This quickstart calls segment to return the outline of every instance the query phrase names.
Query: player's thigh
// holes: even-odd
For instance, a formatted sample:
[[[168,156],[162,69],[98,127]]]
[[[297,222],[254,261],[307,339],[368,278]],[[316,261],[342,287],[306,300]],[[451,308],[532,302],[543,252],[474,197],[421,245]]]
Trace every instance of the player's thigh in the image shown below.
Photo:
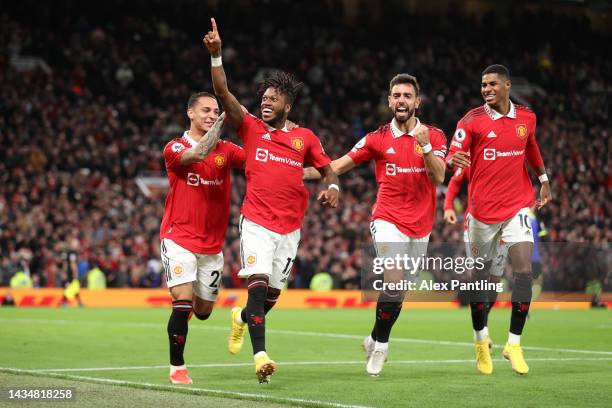
[[[241,262],[242,266],[238,276],[244,278],[257,274],[272,275],[274,257],[281,235],[265,228],[241,216],[240,227],[240,240]]]
[[[487,224],[479,221],[470,214],[466,218],[468,237],[469,242],[465,245],[469,245],[471,254],[475,258],[477,257],[483,259],[483,262],[487,262],[492,261],[495,257],[497,249],[499,245],[499,238],[501,234],[502,223],[496,224]]]
[[[508,252],[509,258],[511,262],[514,274],[521,273],[527,273],[531,274],[532,266],[533,242],[518,242],[510,246]]]
[[[509,248],[508,252],[514,273],[523,273],[531,272],[533,249],[533,244],[534,240],[531,225],[531,221],[528,208],[523,208],[517,212],[517,214],[504,223],[501,238]]]
[[[180,246],[171,240],[167,239],[163,239],[161,243],[161,258],[166,278],[166,284],[169,289],[187,283],[190,288],[192,283],[197,279],[197,259],[194,253]]]
[[[406,238],[407,236],[400,231],[394,224],[384,220],[377,219],[370,224],[370,228],[374,245],[376,250],[377,257],[383,258],[386,257],[394,257],[397,255],[402,255],[407,251]]]
[[[221,277],[223,270],[223,253],[219,252],[218,254],[201,254],[197,255],[198,266],[197,271],[197,278],[193,285],[194,295],[196,299],[196,303],[202,307],[204,307],[204,303],[200,301],[206,301],[212,303],[216,300],[220,289]]]
[[[279,242],[274,255],[273,264],[273,271],[271,277],[270,275],[269,287],[281,290],[286,286],[297,252],[300,239],[300,231],[299,229],[290,233],[281,235]]]
[[[499,277],[503,276],[507,262],[508,256],[508,251],[509,249],[507,243],[500,242],[496,250],[496,253],[491,265],[490,270],[490,275],[494,277]]]

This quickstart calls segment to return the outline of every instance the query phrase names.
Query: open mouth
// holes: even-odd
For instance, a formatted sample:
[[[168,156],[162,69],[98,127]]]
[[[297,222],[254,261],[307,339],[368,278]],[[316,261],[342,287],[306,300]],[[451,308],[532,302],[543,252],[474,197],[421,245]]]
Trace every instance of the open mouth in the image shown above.
[[[490,102],[494,100],[495,98],[495,94],[488,94],[486,95],[485,96],[485,101]]]

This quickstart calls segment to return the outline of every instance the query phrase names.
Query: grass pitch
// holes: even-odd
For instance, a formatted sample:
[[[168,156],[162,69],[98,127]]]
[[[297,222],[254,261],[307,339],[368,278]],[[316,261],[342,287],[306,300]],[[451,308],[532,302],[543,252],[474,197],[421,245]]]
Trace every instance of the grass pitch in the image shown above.
[[[169,309],[51,309],[1,308],[0,317],[0,387],[76,387],[76,402],[52,404],[73,407],[148,407],[153,406],[234,407],[325,406],[405,407],[570,407],[575,406],[610,407],[612,399],[612,312],[604,310],[532,310],[522,341],[531,372],[526,376],[517,376],[500,356],[509,323],[509,309],[493,309],[489,321],[494,347],[494,373],[490,377],[478,374],[475,367],[469,310],[404,310],[392,332],[389,359],[380,377],[374,378],[366,374],[361,342],[373,325],[373,310],[272,310],[267,319],[267,350],[279,367],[270,385],[259,385],[256,380],[248,335],[241,355],[233,356],[226,351],[226,340],[229,329],[229,309],[216,309],[208,321],[191,320],[185,357],[194,385],[187,387],[168,384],[168,349],[166,327]],[[17,406],[3,399],[0,406]]]

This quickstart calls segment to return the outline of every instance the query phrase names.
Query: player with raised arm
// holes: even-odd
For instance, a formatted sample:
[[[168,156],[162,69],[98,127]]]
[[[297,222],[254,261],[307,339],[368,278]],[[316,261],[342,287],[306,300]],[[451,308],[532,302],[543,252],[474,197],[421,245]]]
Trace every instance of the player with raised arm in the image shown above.
[[[536,172],[541,183],[540,199],[535,202],[538,209],[546,205],[552,198],[549,182],[535,137],[536,116],[529,108],[514,104],[510,99],[511,80],[508,69],[501,65],[491,65],[482,72],[481,91],[485,104],[469,111],[458,123],[450,148],[447,164],[451,169],[470,167],[469,201],[470,213],[467,219],[469,244],[473,255],[487,260],[484,269],[474,275],[475,280],[487,280],[491,263],[495,258],[499,248],[500,239],[508,245],[508,252],[513,268],[512,312],[508,340],[503,351],[504,357],[510,361],[514,372],[525,375],[529,370],[524,358],[520,342],[532,296],[532,268],[533,236],[528,214],[529,208],[534,202],[534,195],[526,164],[525,159]],[[476,335],[475,345],[477,368],[482,374],[492,374],[493,367],[484,326],[486,314],[486,292],[473,290],[470,301],[473,328]]]
[[[415,257],[420,257],[426,249],[433,226],[436,202],[436,185],[443,182],[445,173],[446,138],[441,130],[422,123],[415,114],[421,102],[419,85],[415,76],[400,73],[390,81],[388,99],[389,107],[394,115],[393,120],[362,138],[347,154],[332,162],[332,168],[340,175],[367,161],[375,160],[376,181],[379,186],[376,203],[373,208],[371,227],[372,236],[378,256],[393,256],[388,252],[391,246],[401,246],[401,251]],[[401,311],[404,292],[382,290],[377,302],[374,328],[363,344],[367,359],[366,371],[373,376],[379,375],[387,358],[390,332]],[[308,168],[304,172],[304,179],[316,179],[322,177],[316,169]]]
[[[187,104],[187,114],[190,120],[190,129],[184,132],[183,136],[168,142],[163,151],[170,188],[166,201],[163,219],[160,228],[161,256],[168,286],[172,299],[172,310],[167,327],[170,351],[170,382],[177,384],[192,384],[183,357],[188,330],[188,322],[192,312],[199,320],[207,320],[211,313],[218,294],[223,266],[223,254],[222,249],[228,224],[230,208],[230,168],[243,168],[245,160],[244,151],[233,143],[219,140],[225,116],[220,114],[216,98],[210,93],[202,92],[191,95]]]
[[[211,19],[212,27],[203,40],[211,55],[211,70],[214,88],[225,110],[227,123],[237,130],[243,142],[246,155],[246,195],[242,207],[240,223],[242,268],[238,275],[248,279],[248,297],[246,309],[234,308],[231,314],[232,327],[228,342],[229,353],[236,354],[242,349],[244,332],[247,322],[253,349],[256,374],[260,383],[267,383],[276,368],[276,363],[267,355],[265,345],[265,315],[274,305],[285,285],[296,255],[305,212],[308,202],[308,192],[303,183],[302,176],[304,164],[309,163],[322,172],[328,188],[319,194],[318,199],[322,204],[337,207],[339,194],[338,179],[330,165],[330,160],[323,149],[319,140],[310,130],[299,127],[287,129],[287,119],[295,100],[299,87],[292,75],[277,71],[263,81],[260,87],[262,119],[257,118],[243,111],[239,102],[229,90],[221,59],[221,40],[215,20]]]

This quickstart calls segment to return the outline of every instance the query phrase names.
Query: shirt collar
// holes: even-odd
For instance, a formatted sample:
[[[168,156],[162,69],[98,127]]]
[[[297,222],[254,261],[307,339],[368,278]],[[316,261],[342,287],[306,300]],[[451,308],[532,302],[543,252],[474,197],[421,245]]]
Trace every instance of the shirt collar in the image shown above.
[[[266,124],[266,127],[269,132],[272,132],[278,130],[286,133],[290,131],[287,128],[286,123],[285,126],[283,128],[279,129],[274,128]]]
[[[398,138],[402,136],[406,135],[414,137],[414,133],[417,128],[418,128],[420,124],[420,121],[417,116],[416,120],[416,124],[414,128],[410,131],[406,133],[402,132],[397,125],[396,119],[394,118],[391,123],[391,128],[392,134],[394,138]]]
[[[504,117],[505,116],[514,119],[516,119],[516,114],[515,105],[510,100],[510,107],[509,111],[507,115],[503,115],[490,107],[489,106],[489,105],[485,103],[484,108],[485,106],[485,110],[492,120],[497,120]]]
[[[194,139],[189,136],[188,131],[185,131],[183,135],[183,138],[193,147],[197,145],[197,143]]]

